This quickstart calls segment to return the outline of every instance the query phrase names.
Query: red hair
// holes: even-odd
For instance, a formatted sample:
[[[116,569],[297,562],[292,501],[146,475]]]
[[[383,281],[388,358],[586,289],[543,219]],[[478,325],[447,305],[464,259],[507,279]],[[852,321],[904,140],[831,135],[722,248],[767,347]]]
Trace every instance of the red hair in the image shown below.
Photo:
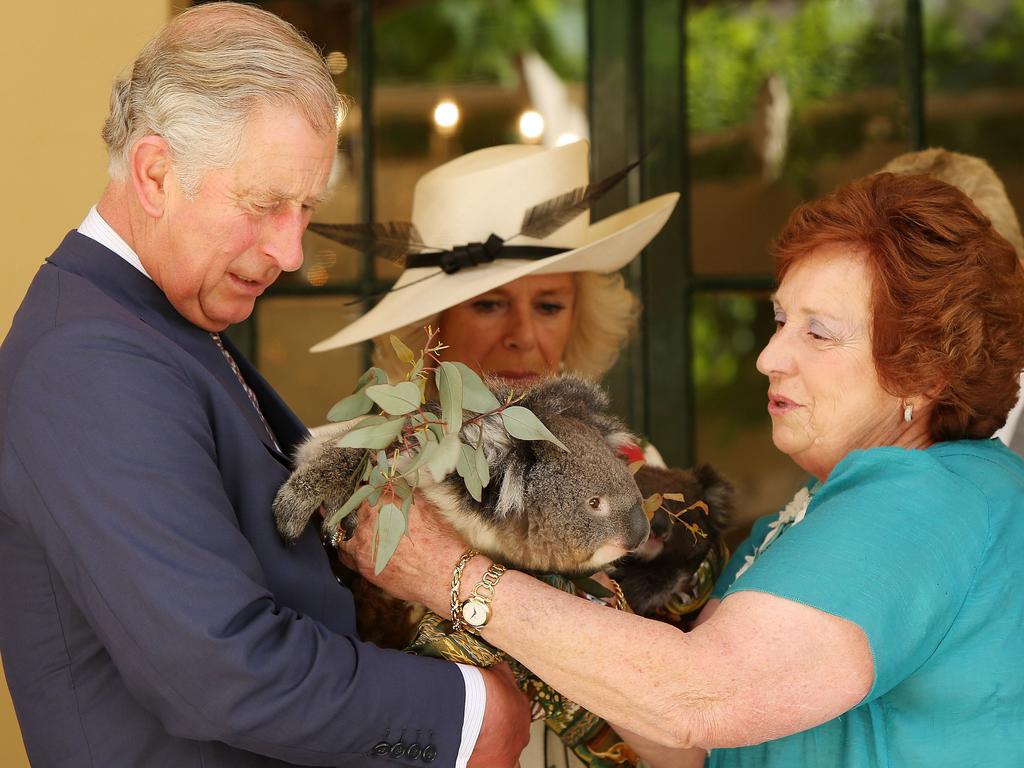
[[[935,402],[929,430],[934,441],[989,437],[1002,426],[1018,395],[1018,377],[1024,366],[1024,271],[1011,244],[994,230],[989,220],[957,188],[924,175],[881,173],[851,182],[816,202],[798,207],[792,214],[773,247],[779,282],[793,264],[825,246],[844,246],[865,257],[872,277],[872,353],[882,386],[896,397],[928,396]]]

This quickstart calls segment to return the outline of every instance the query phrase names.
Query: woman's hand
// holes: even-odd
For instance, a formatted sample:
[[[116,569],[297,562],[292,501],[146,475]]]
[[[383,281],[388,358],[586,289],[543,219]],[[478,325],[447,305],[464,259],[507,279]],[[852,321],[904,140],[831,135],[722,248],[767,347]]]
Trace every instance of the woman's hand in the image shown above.
[[[444,617],[450,613],[450,592],[453,567],[467,547],[451,527],[418,495],[409,511],[408,529],[385,568],[378,574],[374,574],[374,534],[378,513],[377,509],[364,505],[359,511],[359,521],[354,535],[349,541],[340,543],[338,549],[342,561],[391,595],[405,600],[422,603]]]

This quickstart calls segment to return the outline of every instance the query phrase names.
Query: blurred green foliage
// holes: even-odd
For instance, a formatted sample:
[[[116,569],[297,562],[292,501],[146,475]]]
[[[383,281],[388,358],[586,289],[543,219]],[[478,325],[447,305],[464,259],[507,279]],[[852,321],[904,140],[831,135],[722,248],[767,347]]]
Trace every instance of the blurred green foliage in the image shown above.
[[[380,82],[493,82],[508,86],[517,84],[516,57],[523,52],[537,51],[564,80],[581,81],[585,75],[584,24],[584,0],[436,0],[405,6],[381,16],[375,22],[375,42],[378,65],[377,76]]]

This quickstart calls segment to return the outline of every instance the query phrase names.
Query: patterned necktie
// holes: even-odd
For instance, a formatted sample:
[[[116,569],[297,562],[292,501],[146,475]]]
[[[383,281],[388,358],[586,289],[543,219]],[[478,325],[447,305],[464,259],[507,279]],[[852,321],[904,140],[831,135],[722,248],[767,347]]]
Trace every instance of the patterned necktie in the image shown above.
[[[233,357],[224,345],[219,333],[210,333],[211,337],[223,355],[235,376],[242,387],[260,419],[263,424],[275,447],[280,451],[280,447],[260,407],[255,393],[245,381],[237,364]]]

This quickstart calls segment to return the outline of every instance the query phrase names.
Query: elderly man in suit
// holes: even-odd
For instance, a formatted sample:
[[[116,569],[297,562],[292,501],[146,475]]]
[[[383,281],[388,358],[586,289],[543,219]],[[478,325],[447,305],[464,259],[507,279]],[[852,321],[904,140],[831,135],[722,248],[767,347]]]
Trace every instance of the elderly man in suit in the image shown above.
[[[389,765],[512,766],[526,740],[529,710],[506,670],[484,671],[377,649],[356,636],[352,595],[336,582],[314,531],[286,550],[275,533],[269,503],[290,470],[289,454],[307,430],[220,331],[250,315],[256,298],[284,271],[296,270],[302,262],[301,235],[327,186],[337,141],[340,100],[320,55],[291,27],[267,12],[221,2],[182,13],[142,49],[130,77],[115,84],[104,135],[110,154],[111,181],[94,209],[41,267],[0,350],[0,650],[29,756],[37,766],[174,766]]]

